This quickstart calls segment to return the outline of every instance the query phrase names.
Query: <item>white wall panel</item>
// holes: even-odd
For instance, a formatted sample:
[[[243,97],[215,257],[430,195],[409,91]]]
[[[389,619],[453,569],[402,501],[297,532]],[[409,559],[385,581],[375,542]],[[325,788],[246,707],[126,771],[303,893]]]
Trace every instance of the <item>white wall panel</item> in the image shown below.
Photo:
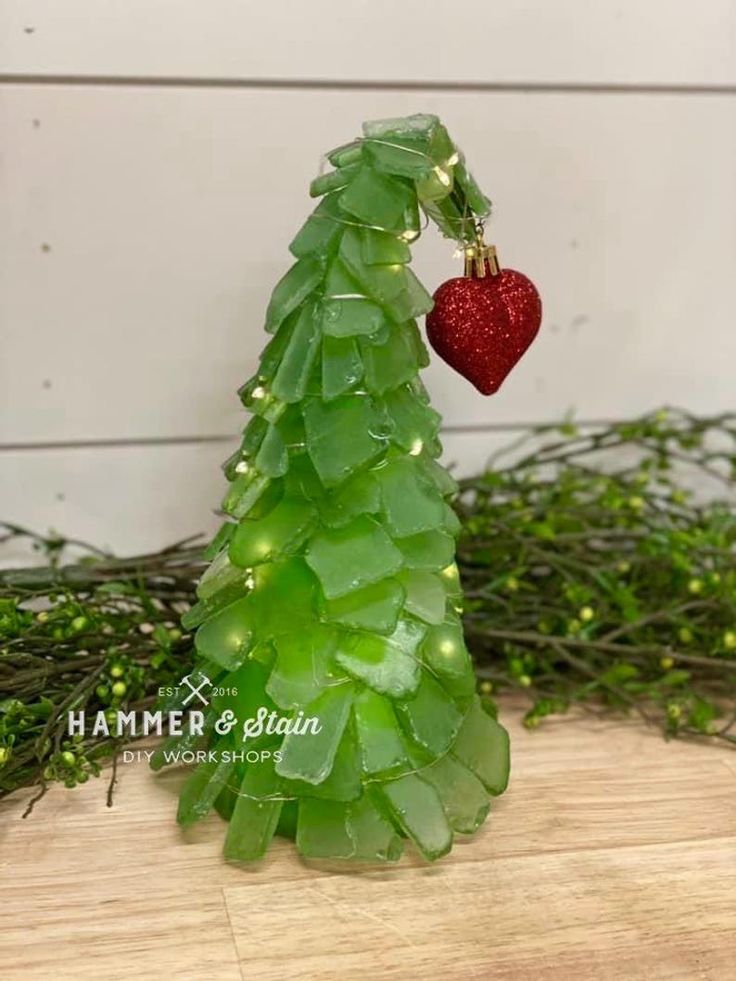
[[[51,529],[68,536],[82,538],[100,547],[109,547],[123,556],[159,548],[198,532],[212,534],[220,520],[214,515],[227,486],[219,465],[234,448],[226,443],[18,451],[0,453],[0,518],[43,533]],[[447,434],[443,437],[445,462],[453,467],[453,473],[465,475],[480,471],[489,455],[514,436],[496,433]],[[0,549],[0,563],[19,562],[25,550]]]
[[[504,3],[470,0],[454,5],[442,0],[319,0],[270,4],[257,0],[19,0],[4,0],[0,13],[0,71],[9,73],[164,76],[264,79],[335,79],[339,80],[522,83],[535,82],[715,85],[735,83],[736,5],[730,0],[711,0],[698,4],[685,0],[520,0]]]
[[[289,262],[286,245],[311,206],[306,191],[323,151],[357,134],[361,119],[423,110],[440,113],[498,208],[493,234],[505,264],[527,271],[538,283],[546,306],[541,337],[498,395],[486,400],[436,359],[425,375],[436,404],[451,425],[549,419],[574,406],[583,418],[630,414],[669,400],[703,412],[732,406],[736,294],[736,117],[731,97],[575,94],[326,92],[5,86],[2,127],[8,138],[1,195],[3,359],[0,368],[1,441],[5,443],[235,433],[241,421],[235,390],[251,371],[264,340],[260,322],[271,289]],[[416,248],[418,274],[430,289],[460,270],[451,245],[431,229]]]

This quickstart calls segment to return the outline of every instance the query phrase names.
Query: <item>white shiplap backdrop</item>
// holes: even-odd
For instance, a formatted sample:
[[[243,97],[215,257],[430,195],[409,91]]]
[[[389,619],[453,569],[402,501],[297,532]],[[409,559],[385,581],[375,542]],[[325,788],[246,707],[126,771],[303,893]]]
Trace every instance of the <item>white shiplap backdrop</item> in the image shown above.
[[[683,0],[532,0],[502,5],[467,0],[457,12],[438,2],[341,2],[274,5],[236,0],[36,0],[4,0],[0,9],[0,87],[4,156],[0,194],[2,358],[0,369],[0,517],[95,539],[125,552],[210,528],[224,484],[217,465],[244,421],[233,390],[250,374],[263,341],[261,321],[270,290],[289,262],[286,245],[311,206],[306,190],[324,151],[357,135],[362,119],[424,111],[440,113],[496,207],[492,236],[505,264],[528,271],[542,291],[546,311],[541,337],[498,395],[486,400],[439,362],[427,369],[426,382],[447,424],[446,457],[465,471],[478,467],[500,438],[495,427],[556,418],[572,408],[582,420],[616,417],[671,401],[703,412],[733,407],[736,354],[736,3],[720,0],[694,5]],[[416,247],[417,272],[430,289],[457,271],[452,245],[430,231]]]

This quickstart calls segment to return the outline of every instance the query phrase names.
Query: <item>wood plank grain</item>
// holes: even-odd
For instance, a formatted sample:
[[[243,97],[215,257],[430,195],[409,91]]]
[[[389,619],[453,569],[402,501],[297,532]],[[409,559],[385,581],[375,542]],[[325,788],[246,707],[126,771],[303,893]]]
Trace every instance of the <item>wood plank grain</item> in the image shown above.
[[[98,780],[74,791],[54,789],[26,822],[19,819],[28,794],[0,802],[0,866],[5,870],[0,958],[9,981],[136,976],[142,978],[258,978],[431,978],[593,981],[663,979],[719,981],[729,976],[736,881],[736,780],[726,748],[664,743],[659,735],[632,722],[570,718],[551,722],[532,734],[519,725],[523,706],[514,699],[502,703],[502,717],[511,730],[514,755],[513,781],[482,832],[458,845],[448,859],[430,868],[411,852],[396,867],[358,869],[298,862],[291,843],[278,841],[265,861],[250,871],[222,862],[223,823],[213,816],[182,836],[173,820],[181,772],[152,775],[143,764],[122,764],[114,808],[105,807],[105,784]]]
[[[52,0],[5,0],[2,11],[0,71],[19,73],[53,73],[301,80],[308,79],[391,81],[555,82],[724,84],[735,82],[734,34],[736,10],[728,0],[713,0],[696,6],[681,0],[600,0],[593,4],[578,0],[526,0],[522,3],[492,5],[479,0],[465,0],[462,16],[451,16],[446,7],[417,0],[336,3],[331,0],[292,5],[286,18],[281,8],[245,0],[213,0],[205,7],[193,0],[109,0],[102,6],[93,0],[67,0],[62,8]]]
[[[234,391],[251,372],[264,341],[261,318],[272,287],[288,265],[287,244],[311,205],[305,191],[325,149],[355,135],[363,118],[425,110],[441,114],[498,207],[492,231],[504,264],[523,269],[537,281],[546,307],[539,339],[495,398],[487,400],[435,358],[425,377],[435,403],[449,425],[558,418],[572,406],[585,418],[612,418],[673,400],[702,412],[732,407],[736,336],[729,317],[736,304],[736,225],[729,219],[736,209],[736,130],[731,99],[637,96],[324,92],[69,89],[5,88],[2,111],[9,144],[0,204],[2,247],[7,257],[0,286],[5,338],[0,377],[0,440],[7,442],[192,435],[234,431],[240,419]],[[416,271],[430,288],[459,271],[452,244],[432,232],[416,246]]]

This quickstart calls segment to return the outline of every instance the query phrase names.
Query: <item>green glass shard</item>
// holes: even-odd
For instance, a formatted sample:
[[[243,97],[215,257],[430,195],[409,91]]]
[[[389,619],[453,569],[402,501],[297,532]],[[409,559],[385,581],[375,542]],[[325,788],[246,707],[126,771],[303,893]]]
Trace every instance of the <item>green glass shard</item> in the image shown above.
[[[328,495],[321,505],[320,510],[322,521],[329,527],[342,527],[361,514],[377,514],[381,508],[381,496],[378,482],[372,472],[363,472],[345,482],[342,486]]]
[[[296,839],[296,844],[299,851],[305,858],[351,858],[355,851],[355,845],[347,826],[348,806],[341,802],[306,798],[300,801]]]
[[[285,837],[295,841],[298,816],[298,800],[288,800],[283,803],[275,834],[281,837]]]
[[[345,637],[339,646],[336,655],[337,662],[351,675],[376,691],[394,698],[407,697],[415,691],[419,683],[420,665],[415,653],[427,629],[417,621],[399,620],[396,630],[389,636],[384,637],[371,633],[356,633]]]
[[[264,730],[260,733],[250,735],[244,743],[241,739],[242,727],[247,720],[258,719],[259,715],[264,709],[269,713],[278,711],[277,707],[265,691],[269,670],[264,664],[249,657],[241,666],[234,670],[227,680],[227,686],[217,686],[215,692],[211,697],[211,705],[219,713],[232,709],[239,728],[234,729],[224,744],[229,749],[231,739],[238,749],[248,751],[267,747],[274,747],[278,740],[277,736]]]
[[[366,774],[389,773],[408,768],[408,761],[402,740],[401,731],[391,701],[384,696],[366,687],[356,696],[353,707],[362,769]]]
[[[230,861],[253,861],[261,858],[266,852],[278,825],[282,804],[280,782],[271,768],[260,763],[248,767],[239,789],[230,818],[230,822],[224,848],[225,858]]]
[[[288,454],[285,443],[277,426],[270,424],[261,444],[255,460],[255,465],[258,471],[270,477],[284,476],[288,468]]]
[[[349,805],[347,824],[348,832],[354,843],[353,859],[363,861],[397,861],[401,856],[403,849],[403,843],[393,826],[380,812],[368,794],[364,793],[360,799]]]
[[[257,607],[259,634],[273,638],[302,629],[304,621],[313,622],[316,600],[317,580],[302,558],[294,557],[288,559],[256,566],[253,573],[258,601]],[[288,616],[283,612],[288,610]]]
[[[326,194],[289,245],[289,250],[297,259],[311,256],[319,258],[328,256],[336,249],[342,232],[344,217],[339,208],[338,201],[339,193]]]
[[[360,236],[357,229],[347,228],[342,237],[339,253],[349,273],[354,277],[366,294],[387,311],[395,322],[402,323],[429,312],[433,306],[432,298],[421,285],[409,268],[401,264],[374,266],[366,265],[363,260]]]
[[[449,852],[452,844],[452,833],[436,790],[417,775],[409,774],[381,785],[378,792],[382,795],[389,807],[394,820],[414,842],[425,857],[430,860],[434,860]]]
[[[417,373],[417,361],[410,333],[410,325],[390,324],[385,341],[379,344],[373,343],[372,339],[360,338],[360,349],[365,371],[365,387],[372,393],[381,394],[403,384]]]
[[[211,562],[220,554],[226,554],[226,550],[225,546],[229,543],[236,526],[233,522],[223,522],[204,553],[204,558]]]
[[[378,583],[350,593],[342,597],[324,602],[322,613],[324,619],[350,628],[368,630],[383,634],[390,634],[395,630],[405,591],[396,579],[384,579]]]
[[[345,297],[360,298],[367,299],[359,284],[350,273],[340,258],[336,256],[329,262],[324,283],[324,297],[327,299]]]
[[[439,678],[446,689],[456,697],[469,696],[475,691],[475,680],[469,653],[466,648],[461,623],[456,619],[448,619],[442,624],[430,628],[424,641],[421,652],[424,660],[429,667]]]
[[[272,479],[252,469],[237,476],[231,483],[222,503],[222,510],[234,518],[241,518],[245,516],[268,488]]]
[[[437,762],[421,771],[422,778],[433,786],[441,799],[449,824],[456,833],[470,834],[474,832],[482,825],[490,810],[490,799],[482,784],[477,777],[450,754],[441,757]]]
[[[436,757],[448,751],[464,717],[459,713],[450,697],[438,683],[425,671],[422,675],[417,691],[412,698],[397,705],[397,712],[407,732],[413,740]]]
[[[353,699],[353,684],[341,683],[325,689],[316,699],[304,706],[301,724],[306,728],[285,735],[281,748],[281,758],[276,764],[276,771],[280,776],[295,780],[302,780],[310,784],[318,784],[324,781],[332,769],[335,755],[348,719]]]
[[[296,549],[306,536],[316,520],[316,512],[310,504],[303,500],[284,497],[265,517],[258,520],[243,519],[238,526],[232,538],[229,548],[230,559],[234,565],[246,568],[268,561],[276,555]]]
[[[381,327],[385,317],[383,309],[372,301],[355,296],[345,295],[341,298],[339,294],[325,300],[322,306],[320,326],[324,335],[337,338],[372,335]]]
[[[348,186],[362,169],[360,163],[343,165],[334,171],[321,175],[313,180],[310,185],[309,192],[311,197],[318,197],[324,194],[342,189]]]
[[[324,687],[335,680],[335,672],[331,670],[333,653],[337,644],[334,632],[317,623],[297,632],[282,634],[275,642],[277,656],[266,687],[267,693],[280,708],[289,709],[314,701]]]
[[[285,478],[285,489],[289,497],[302,497],[311,502],[318,508],[325,495],[325,490],[305,449],[306,441],[306,436],[303,437],[303,445],[297,446],[290,444],[289,455],[289,469]]]
[[[264,349],[260,357],[258,374],[251,381],[251,386],[269,383],[279,366],[290,340],[292,333],[301,311],[296,308],[281,324],[274,335]],[[248,394],[248,383],[237,392],[242,402]]]
[[[429,624],[439,624],[444,621],[447,594],[442,581],[438,576],[426,570],[405,570],[398,574],[397,578],[406,592],[405,605],[406,611],[421,620]]]
[[[341,338],[330,336],[324,336],[322,344],[322,395],[325,400],[329,400],[343,394],[355,386],[363,375],[363,364],[356,341],[350,337]]]
[[[452,537],[443,531],[429,531],[415,535],[395,539],[395,543],[404,557],[404,563],[407,568],[414,568],[435,570],[444,568],[453,561],[455,549],[455,543]]]
[[[211,810],[217,797],[234,771],[234,762],[226,760],[202,762],[187,779],[180,794],[177,816],[178,823],[186,827],[206,816]]]
[[[272,382],[271,391],[276,398],[287,403],[299,402],[304,396],[310,373],[318,353],[320,341],[320,332],[316,305],[306,302],[301,309],[299,318],[294,328],[281,362]]]
[[[303,409],[308,453],[321,480],[326,486],[334,486],[379,455],[386,445],[386,437],[380,434],[380,418],[369,398],[347,395],[330,401],[310,400],[305,403]]]
[[[508,781],[510,761],[509,756],[509,739],[506,730],[483,710],[477,695],[473,700],[452,748],[453,755],[465,766],[476,774],[487,790],[493,795],[501,794],[506,788]]]
[[[416,398],[405,385],[385,394],[384,403],[393,423],[392,441],[416,456],[426,446],[431,445],[440,428],[441,418],[439,414]]]
[[[417,464],[421,472],[428,481],[434,485],[443,497],[454,496],[457,492],[459,488],[457,483],[448,470],[425,452],[417,457]]]
[[[379,524],[367,517],[360,517],[343,528],[331,529],[318,533],[312,540],[306,552],[306,560],[319,579],[327,599],[331,600],[390,576],[401,567],[401,555]]]
[[[356,162],[360,160],[362,156],[362,140],[358,139],[342,145],[327,153],[327,158],[334,167],[342,167]]]
[[[363,165],[341,196],[340,201],[341,208],[365,223],[385,229],[390,229],[397,226],[412,195],[411,187],[399,179],[380,174],[370,166]]]
[[[455,538],[460,534],[461,528],[460,520],[452,507],[444,502],[443,509],[444,514],[442,525],[444,530]]]
[[[397,537],[406,537],[425,531],[437,529],[442,525],[444,514],[444,502],[435,489],[423,481],[413,459],[409,458],[397,458],[376,472],[381,489],[384,510],[389,531]]]
[[[394,264],[398,263],[405,264],[411,261],[411,252],[405,240],[395,234],[367,227],[363,227],[361,231],[362,249],[362,260],[367,265]]]
[[[348,725],[344,731],[336,752],[332,768],[328,776],[318,785],[299,780],[285,780],[284,785],[287,792],[297,796],[306,796],[329,800],[352,801],[358,799],[363,791],[356,743]]]
[[[461,155],[455,167],[455,178],[456,182],[463,192],[468,202],[470,208],[478,217],[484,217],[491,213],[491,202],[482,192],[473,177],[467,169],[463,156]]]
[[[396,174],[415,180],[425,179],[430,173],[434,165],[432,159],[428,156],[426,140],[408,138],[391,135],[387,135],[382,138],[374,137],[364,139],[364,154],[377,171],[389,174]]]
[[[438,116],[432,114],[419,113],[408,116],[365,121],[362,126],[363,135],[368,138],[407,137],[416,139],[421,138],[427,141],[431,139],[432,135],[441,124]]]
[[[323,275],[323,266],[319,259],[310,256],[299,260],[292,266],[277,284],[273,292],[267,309],[265,329],[272,334],[293,310],[294,311],[319,284]]]
[[[253,634],[253,615],[250,597],[247,596],[232,603],[206,621],[198,630],[195,637],[196,649],[202,656],[230,670],[234,670],[245,661],[252,642]]]

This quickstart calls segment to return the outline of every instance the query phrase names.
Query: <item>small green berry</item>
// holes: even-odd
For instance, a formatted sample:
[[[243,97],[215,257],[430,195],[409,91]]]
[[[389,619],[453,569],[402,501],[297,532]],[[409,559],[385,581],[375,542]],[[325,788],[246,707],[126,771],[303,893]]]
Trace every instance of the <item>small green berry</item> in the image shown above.
[[[662,670],[667,671],[671,669],[674,665],[674,661],[672,657],[668,656],[664,656],[660,659],[659,663]]]
[[[689,627],[681,627],[678,631],[678,638],[682,644],[689,644],[693,639],[693,634]]]
[[[480,689],[481,693],[486,694],[492,693],[493,689],[493,685],[491,681],[487,680],[483,680],[480,684]]]
[[[667,715],[671,720],[676,721],[681,717],[682,713],[682,708],[678,705],[674,703],[670,703],[667,708]]]
[[[736,630],[727,630],[723,635],[723,643],[724,647],[728,650],[732,650],[736,649]]]
[[[530,687],[532,683],[532,680],[530,676],[526,674],[521,674],[518,679],[519,685],[526,688]]]
[[[702,592],[704,585],[703,580],[699,578],[691,578],[688,583],[688,590],[691,594],[696,595],[700,594]]]
[[[116,681],[112,686],[111,690],[113,695],[118,698],[122,697],[126,693],[127,689],[127,685],[122,681]]]
[[[69,766],[73,766],[76,762],[76,758],[75,754],[68,750],[61,753],[61,757],[64,763],[65,763]]]
[[[121,664],[117,663],[112,665],[110,669],[110,673],[111,677],[116,678],[121,678],[124,673],[124,668]]]
[[[580,609],[578,613],[578,617],[581,621],[585,622],[589,622],[593,619],[595,614],[593,608],[590,606],[585,606]]]
[[[80,632],[86,628],[89,622],[87,617],[79,615],[73,619],[70,625],[72,630],[76,632]]]

